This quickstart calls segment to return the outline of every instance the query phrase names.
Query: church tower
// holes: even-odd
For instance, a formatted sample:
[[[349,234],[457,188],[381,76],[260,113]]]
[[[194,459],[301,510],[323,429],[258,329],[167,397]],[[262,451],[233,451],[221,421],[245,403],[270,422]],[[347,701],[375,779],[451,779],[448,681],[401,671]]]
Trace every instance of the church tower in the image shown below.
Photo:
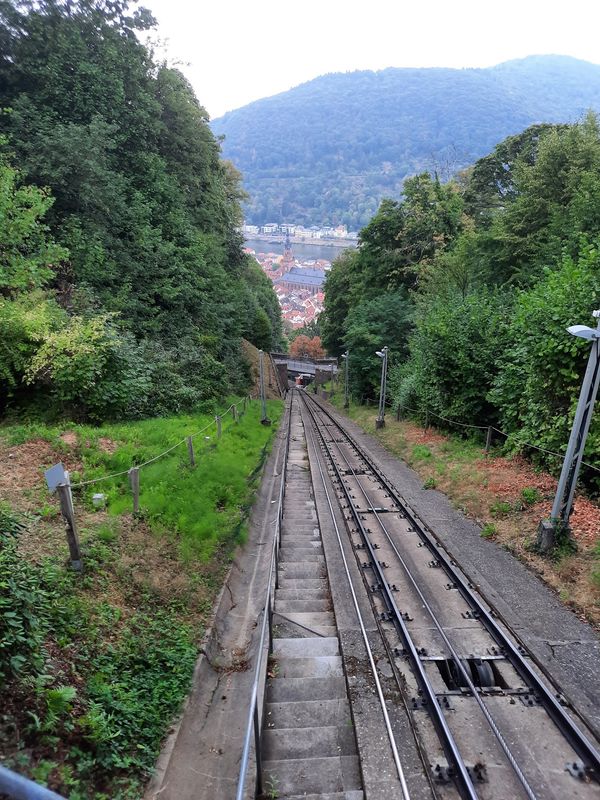
[[[292,250],[289,232],[289,230],[286,230],[284,252],[281,264],[282,273],[286,273],[294,266],[295,262]]]

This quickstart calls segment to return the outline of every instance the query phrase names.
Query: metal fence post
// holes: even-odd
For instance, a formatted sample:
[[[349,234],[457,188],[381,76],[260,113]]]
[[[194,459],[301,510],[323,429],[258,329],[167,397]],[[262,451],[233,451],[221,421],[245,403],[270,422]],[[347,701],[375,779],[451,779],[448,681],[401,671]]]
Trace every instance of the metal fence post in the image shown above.
[[[490,448],[491,448],[492,436],[492,426],[488,426],[487,430],[485,447],[485,451],[486,455],[489,454]]]
[[[190,436],[188,437],[187,438],[187,444],[189,457],[191,466],[195,466],[195,457],[193,444],[192,437]]]
[[[66,535],[72,568],[76,571],[82,571],[82,560],[76,525],[73,502],[69,480],[68,473],[64,473],[68,483],[59,484],[57,488],[60,504],[61,513],[64,519]]]
[[[130,484],[132,489],[133,499],[133,511],[134,515],[139,514],[139,468],[133,466],[129,471]]]

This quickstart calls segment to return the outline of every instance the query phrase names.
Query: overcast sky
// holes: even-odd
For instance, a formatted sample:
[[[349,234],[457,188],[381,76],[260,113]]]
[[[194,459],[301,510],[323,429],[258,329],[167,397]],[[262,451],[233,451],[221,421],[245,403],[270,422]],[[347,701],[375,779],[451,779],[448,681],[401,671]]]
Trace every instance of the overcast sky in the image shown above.
[[[302,0],[296,3],[282,0],[142,0],[142,4],[152,10],[159,22],[158,34],[164,42],[163,52],[171,62],[181,61],[180,67],[191,82],[200,101],[213,118],[256,99],[283,91],[327,72],[409,66],[481,67],[532,54],[558,53],[600,63],[600,2],[596,0],[397,0]]]

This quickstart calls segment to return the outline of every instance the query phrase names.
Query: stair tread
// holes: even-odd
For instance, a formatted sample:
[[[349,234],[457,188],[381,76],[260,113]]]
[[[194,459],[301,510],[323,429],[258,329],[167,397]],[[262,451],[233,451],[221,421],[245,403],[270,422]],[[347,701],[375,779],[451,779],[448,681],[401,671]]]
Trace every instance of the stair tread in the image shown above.
[[[323,726],[284,728],[265,728],[262,733],[263,759],[268,760],[281,760],[349,755],[356,755],[356,743],[354,737],[354,731],[352,725],[329,725]]]
[[[346,697],[346,682],[343,676],[330,675],[326,677],[277,677],[268,679],[266,692],[267,702],[291,702],[314,699],[333,699]]]
[[[276,788],[279,797],[284,797],[292,792],[296,794],[300,792],[318,794],[349,791],[361,788],[360,774],[358,758],[354,756],[333,756],[329,757],[306,758],[279,760],[264,760],[263,765],[265,774]]]

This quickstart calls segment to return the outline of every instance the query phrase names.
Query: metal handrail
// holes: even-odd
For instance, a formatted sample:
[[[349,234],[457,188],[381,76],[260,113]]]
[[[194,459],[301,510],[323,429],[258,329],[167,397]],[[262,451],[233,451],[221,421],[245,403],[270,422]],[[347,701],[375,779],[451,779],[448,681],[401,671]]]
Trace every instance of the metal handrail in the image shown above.
[[[288,409],[286,440],[283,456],[283,466],[281,472],[281,479],[278,496],[278,505],[276,523],[271,556],[265,601],[261,611],[262,615],[261,632],[257,650],[257,658],[244,741],[236,795],[236,800],[243,800],[252,738],[254,733],[254,739],[256,759],[256,794],[262,794],[262,768],[260,750],[261,720],[259,716],[258,691],[262,670],[265,642],[268,628],[269,640],[269,653],[272,649],[271,626],[273,599],[273,589],[278,587],[278,565],[286,479],[291,427],[291,415],[293,400],[293,394]]]
[[[0,795],[4,795],[15,800],[64,800],[66,799],[47,788],[28,779],[23,776],[4,767],[0,766]]]

